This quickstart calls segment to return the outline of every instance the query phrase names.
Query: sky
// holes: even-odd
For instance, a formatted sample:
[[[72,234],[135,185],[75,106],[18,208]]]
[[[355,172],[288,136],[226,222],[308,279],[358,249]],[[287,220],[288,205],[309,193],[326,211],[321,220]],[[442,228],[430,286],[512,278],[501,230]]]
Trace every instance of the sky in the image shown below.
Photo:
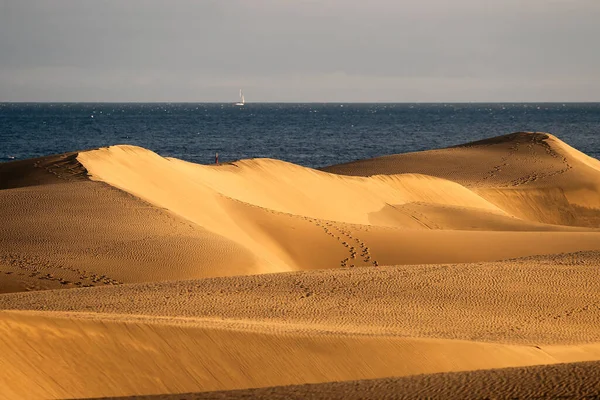
[[[213,102],[236,102],[239,89],[243,88],[247,102],[483,102],[600,101],[600,0],[163,0],[0,0],[0,101]]]

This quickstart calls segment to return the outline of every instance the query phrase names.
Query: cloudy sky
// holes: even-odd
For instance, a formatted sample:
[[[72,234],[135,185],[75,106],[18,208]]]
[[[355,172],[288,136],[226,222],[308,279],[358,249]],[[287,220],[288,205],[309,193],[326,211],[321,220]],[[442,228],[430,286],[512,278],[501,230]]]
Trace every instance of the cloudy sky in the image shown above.
[[[238,88],[244,88],[247,101],[449,102],[456,101],[600,101],[600,0],[220,0],[0,0],[0,101],[205,101],[228,102],[237,100]]]

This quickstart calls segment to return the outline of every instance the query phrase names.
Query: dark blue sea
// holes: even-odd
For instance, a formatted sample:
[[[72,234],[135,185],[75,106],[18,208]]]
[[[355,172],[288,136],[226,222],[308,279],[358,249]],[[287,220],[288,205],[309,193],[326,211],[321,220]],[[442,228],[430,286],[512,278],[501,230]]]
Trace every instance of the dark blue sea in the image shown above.
[[[199,163],[212,163],[218,151],[221,161],[260,157],[276,158],[311,167],[317,167],[389,154],[434,149],[518,131],[541,131],[553,133],[565,142],[596,158],[600,158],[600,103],[484,104],[290,104],[256,103],[238,107],[231,104],[153,103],[0,103],[0,162],[119,144],[132,144],[147,148],[159,154]]]

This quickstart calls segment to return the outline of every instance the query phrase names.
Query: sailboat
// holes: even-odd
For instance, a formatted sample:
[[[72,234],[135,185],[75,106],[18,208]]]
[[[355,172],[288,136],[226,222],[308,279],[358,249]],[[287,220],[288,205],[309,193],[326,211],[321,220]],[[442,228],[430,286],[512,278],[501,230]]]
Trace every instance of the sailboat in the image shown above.
[[[243,106],[245,105],[245,101],[244,96],[242,89],[241,88],[239,92],[240,100],[240,101],[234,104],[237,106]]]

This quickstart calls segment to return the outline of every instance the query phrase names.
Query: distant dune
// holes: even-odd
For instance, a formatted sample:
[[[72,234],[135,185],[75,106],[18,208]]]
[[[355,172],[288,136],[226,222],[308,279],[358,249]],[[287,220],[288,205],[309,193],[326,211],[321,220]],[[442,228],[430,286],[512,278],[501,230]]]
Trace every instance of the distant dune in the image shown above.
[[[471,190],[509,214],[527,221],[566,225],[598,227],[600,223],[600,184],[598,177],[600,162],[574,149],[550,134],[541,133],[520,132],[445,149],[388,156],[328,167],[323,170],[333,173],[356,176],[391,175],[410,173],[424,174],[454,181]]]
[[[517,379],[516,374],[496,369],[600,360],[600,281],[596,280],[600,259],[600,163],[548,134],[521,132],[450,148],[375,158],[315,170],[273,159],[252,159],[217,165],[199,165],[164,157],[137,146],[118,146],[0,164],[0,294],[0,365],[5,372],[0,379],[0,398],[56,398],[146,395],[240,389],[310,383],[323,385],[218,394],[222,399],[247,394],[265,397],[322,393],[348,393],[351,384],[375,397],[429,393],[452,397],[467,379]],[[584,368],[586,376],[595,376],[587,363],[539,370],[547,379],[567,379],[574,394],[588,390],[575,375]],[[518,387],[498,386],[498,393],[560,394],[526,379]],[[475,370],[479,372],[343,384],[326,383]],[[491,393],[472,383],[475,393]],[[523,369],[525,376],[538,370]],[[398,382],[407,382],[403,393]]]

